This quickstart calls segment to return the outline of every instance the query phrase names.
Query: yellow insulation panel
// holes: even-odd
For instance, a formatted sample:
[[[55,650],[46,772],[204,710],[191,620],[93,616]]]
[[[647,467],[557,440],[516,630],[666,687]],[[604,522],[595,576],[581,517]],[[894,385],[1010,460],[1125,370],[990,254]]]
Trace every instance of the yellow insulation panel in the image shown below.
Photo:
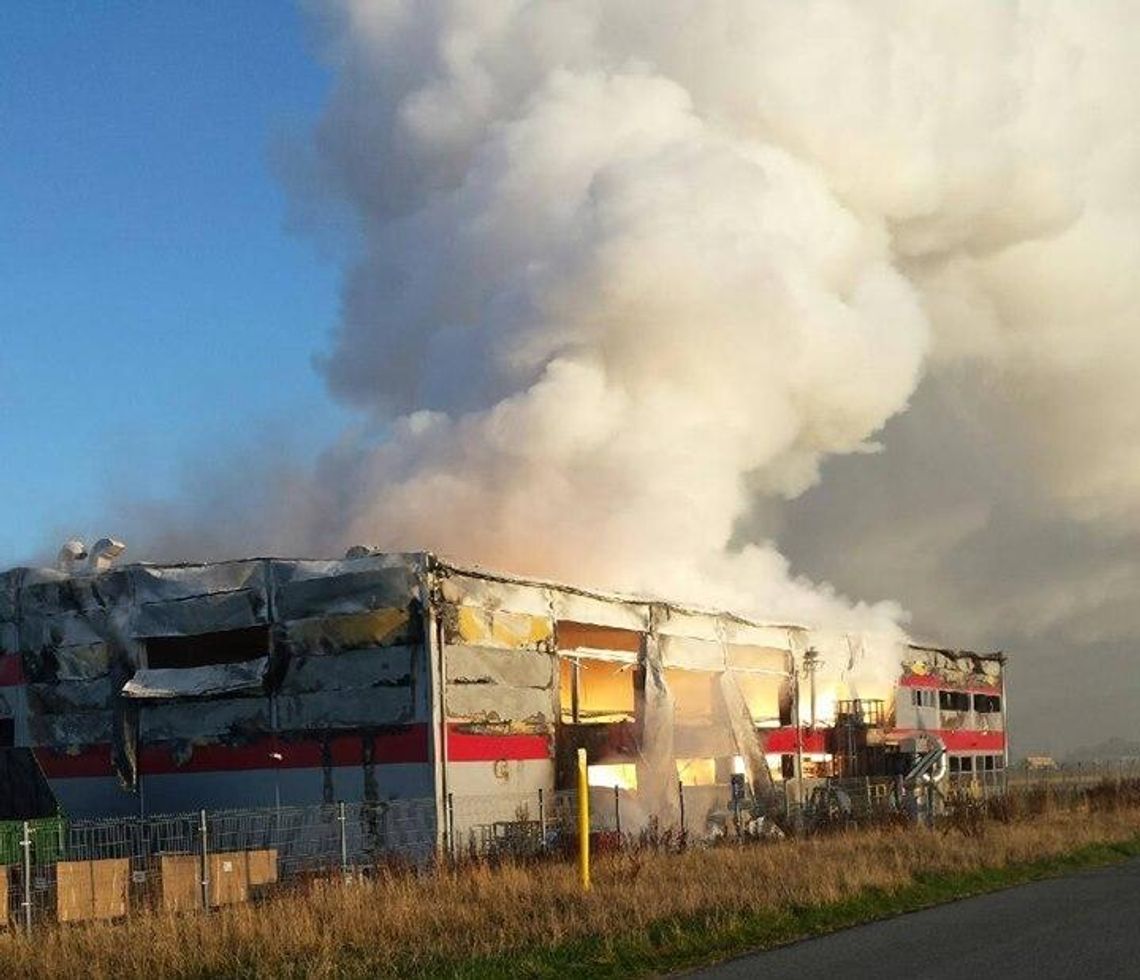
[[[457,637],[460,642],[471,645],[491,646],[509,649],[537,648],[551,640],[554,632],[552,620],[546,617],[503,610],[492,610],[471,606],[458,606],[456,614],[456,627]]]
[[[365,612],[295,621],[287,625],[289,642],[308,651],[323,650],[332,652],[383,646],[404,641],[407,636],[411,612],[406,608],[383,608]]]

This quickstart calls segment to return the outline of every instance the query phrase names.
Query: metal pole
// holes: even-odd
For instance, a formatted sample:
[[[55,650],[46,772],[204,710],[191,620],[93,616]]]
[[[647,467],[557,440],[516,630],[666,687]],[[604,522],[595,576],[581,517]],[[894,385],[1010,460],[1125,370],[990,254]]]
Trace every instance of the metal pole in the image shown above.
[[[683,838],[685,832],[685,810],[684,787],[683,783],[679,779],[678,785],[680,820],[680,829]]]
[[[342,875],[347,881],[348,873],[347,829],[345,804],[342,800],[338,805],[339,837]]]
[[[455,836],[454,805],[453,793],[448,793],[446,801],[447,819],[447,830],[448,850],[449,858],[454,862],[456,857]]]
[[[578,820],[579,852],[579,877],[583,891],[590,891],[589,816],[588,771],[586,748],[578,748],[577,753]]]
[[[802,829],[803,810],[804,804],[803,767],[802,735],[800,711],[800,671],[796,669],[794,654],[790,653],[793,679],[793,723],[795,727],[795,770],[797,806],[796,826],[798,831]]]
[[[816,690],[816,671],[818,652],[813,648],[809,648],[804,655],[804,664],[809,676],[810,720],[810,727],[814,730],[817,723],[816,707],[817,703]]]
[[[200,876],[202,903],[204,909],[209,909],[209,875],[208,826],[206,809],[201,809],[200,814],[200,839],[201,843],[200,852]]]
[[[23,828],[22,844],[23,852],[23,902],[25,931],[30,935],[32,928],[32,884],[31,835],[28,821],[23,821]]]
[[[620,803],[620,793],[619,786],[615,784],[614,789],[615,826],[620,846],[621,828]]]
[[[542,787],[538,788],[538,802],[541,840],[540,845],[542,850],[546,850],[547,836],[547,828],[546,815],[544,803],[544,791]]]

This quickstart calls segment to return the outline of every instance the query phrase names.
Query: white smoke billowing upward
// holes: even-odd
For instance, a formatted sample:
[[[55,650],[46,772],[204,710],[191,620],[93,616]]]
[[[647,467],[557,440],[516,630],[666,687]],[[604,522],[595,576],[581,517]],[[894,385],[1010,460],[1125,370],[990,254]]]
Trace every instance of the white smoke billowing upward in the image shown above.
[[[319,186],[358,217],[362,253],[345,281],[343,317],[323,366],[333,392],[391,424],[379,447],[343,450],[326,461],[322,480],[342,486],[333,531],[340,540],[438,550],[521,571],[731,603],[760,612],[854,626],[890,624],[896,608],[852,606],[788,574],[787,564],[769,543],[730,553],[733,530],[755,493],[794,497],[815,482],[824,456],[862,451],[889,417],[905,409],[933,349],[941,362],[976,361],[1018,374],[1028,395],[1064,380],[1084,330],[1097,331],[1119,354],[1135,355],[1136,277],[1106,294],[1096,274],[1111,251],[1136,255],[1136,142],[1119,131],[1137,92],[1128,41],[1136,12],[1120,5],[688,2],[657,0],[538,2],[348,0],[328,5],[326,45],[340,82],[315,134],[312,168]],[[1079,451],[1050,454],[1045,476],[1089,509],[1078,473],[1112,499],[1136,480],[1112,467],[1097,408],[1119,411],[1119,378],[1070,424],[1082,438]],[[331,524],[317,493],[310,522],[327,533]],[[1047,449],[1064,436],[1042,430]]]
[[[722,601],[792,617],[837,614],[846,605],[788,576],[786,564],[768,545],[727,555],[736,521],[756,490],[793,496],[814,482],[822,455],[858,451],[891,415],[903,409],[920,376],[930,333],[914,287],[893,263],[891,235],[883,218],[856,213],[814,162],[789,151],[764,121],[761,78],[737,75],[760,51],[741,57],[765,32],[755,18],[723,6],[701,15],[705,29],[685,37],[686,7],[637,4],[411,4],[344,4],[335,43],[343,79],[318,132],[319,164],[328,187],[347,198],[360,218],[365,253],[348,278],[343,319],[324,369],[339,396],[397,418],[385,443],[350,463],[356,494],[345,538],[395,547],[427,547],[514,569],[597,583]],[[862,610],[870,620],[892,610]]]
[[[593,0],[339,0],[318,8],[337,87],[314,132],[297,212],[313,220],[329,207],[355,216],[360,253],[345,279],[342,316],[322,368],[333,392],[380,425],[379,442],[349,436],[273,502],[257,501],[265,545],[316,554],[361,541],[389,548],[429,549],[513,570],[719,603],[768,616],[897,633],[898,607],[854,604],[796,577],[771,542],[731,547],[756,496],[789,499],[812,486],[826,457],[867,451],[889,418],[904,411],[925,374],[968,378],[962,398],[978,397],[980,426],[1035,498],[1085,521],[1134,520],[1140,495],[1140,412],[1134,411],[1140,310],[1140,58],[1140,5],[1125,3]],[[939,455],[938,428],[920,450]]]

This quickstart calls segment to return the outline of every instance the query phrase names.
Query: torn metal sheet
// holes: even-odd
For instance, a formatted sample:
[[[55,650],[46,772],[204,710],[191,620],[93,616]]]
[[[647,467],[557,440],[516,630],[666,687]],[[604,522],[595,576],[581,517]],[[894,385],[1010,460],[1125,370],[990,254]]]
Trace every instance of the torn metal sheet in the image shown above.
[[[720,676],[720,689],[738,754],[744,758],[750,783],[755,797],[771,806],[775,804],[775,785],[757,734],[756,722],[734,672],[728,671]]]
[[[385,687],[381,686],[349,690],[324,691],[310,694],[280,695],[276,697],[278,728],[283,732],[348,728],[364,728],[408,723],[416,720],[411,687]]]
[[[675,703],[665,679],[655,616],[644,646],[643,670],[638,673],[635,690],[641,755],[637,772],[638,791],[647,813],[654,813],[665,826],[673,825],[678,819],[676,754],[674,741],[675,733]]]
[[[463,684],[448,684],[445,690],[445,712],[448,720],[480,722],[513,722],[524,730],[544,732],[551,728],[555,714],[553,691],[549,689]]]
[[[268,659],[263,657],[251,661],[177,669],[139,669],[121,689],[122,694],[129,698],[142,700],[151,699],[201,698],[226,694],[261,693]]]
[[[506,610],[543,617],[551,617],[551,598],[546,589],[532,584],[519,584],[457,573],[450,573],[441,579],[440,589],[443,600],[452,604],[474,606],[488,610]]]
[[[245,559],[214,563],[161,566],[144,564],[128,566],[136,602],[174,601],[209,594],[249,591],[265,593],[267,580],[265,559]]]
[[[115,717],[113,711],[82,711],[74,710],[64,714],[29,714],[28,732],[31,743],[36,746],[51,747],[60,749],[95,744],[105,744],[112,741]]]
[[[398,646],[359,650],[331,656],[300,655],[292,658],[278,690],[283,694],[293,694],[375,687],[410,687],[413,682],[413,661],[422,648]]]
[[[532,652],[516,652],[484,647],[464,646],[448,646],[445,652],[445,679],[450,684],[477,684],[548,689],[553,685],[555,658],[551,655]]]
[[[459,606],[448,604],[441,609],[440,618],[443,626],[445,643],[477,645],[513,649],[551,650],[553,645],[554,623],[548,616],[463,605]]]
[[[786,675],[792,671],[791,654],[790,649],[759,646],[748,646],[731,644],[726,647],[726,663],[729,668],[745,671]]]
[[[88,681],[63,681],[52,683],[29,683],[26,690],[30,710],[37,714],[65,714],[73,710],[106,709],[114,699],[115,688],[109,678],[104,677]]]
[[[655,621],[655,628],[660,635],[721,642],[723,637],[723,631],[718,617],[700,613],[679,610],[670,606],[661,605]]]
[[[288,620],[363,612],[375,609],[398,607],[406,609],[418,595],[417,567],[402,556],[376,556],[360,559],[335,562],[273,562],[272,573],[275,613],[279,619]]]
[[[20,639],[21,647],[26,650],[36,650],[48,647],[79,645],[88,645],[100,642],[114,628],[107,611],[99,609],[89,612],[67,612],[54,615],[29,615],[21,622]]]
[[[354,614],[325,616],[287,622],[282,629],[282,640],[291,651],[313,654],[338,654],[346,651],[387,646],[405,646],[418,641],[421,626],[408,607],[387,607]]]
[[[649,628],[650,604],[599,598],[553,589],[551,590],[553,613],[557,620],[643,632]]]
[[[118,606],[128,606],[133,600],[130,574],[127,570],[117,569],[100,574],[69,577],[50,570],[28,570],[19,593],[20,617],[50,616],[68,612],[93,613]]]
[[[256,590],[240,590],[235,592],[217,593],[178,600],[146,603],[138,607],[133,626],[133,633],[139,637],[186,636],[240,629],[266,624],[268,617],[268,605],[264,593]]]
[[[726,668],[725,649],[722,643],[715,639],[695,639],[688,636],[662,635],[659,639],[661,661],[664,667],[674,667],[718,673]]]
[[[792,649],[791,631],[804,632],[793,627],[777,626],[763,626],[747,624],[730,617],[722,617],[723,636],[728,644],[744,647],[758,647],[782,650],[786,653]]]
[[[170,702],[140,702],[139,707],[139,738],[144,743],[171,741],[191,742],[201,739],[240,738],[269,733],[271,729],[268,698],[238,698],[194,701],[182,700]]]
[[[104,677],[109,674],[111,653],[107,644],[103,642],[69,646],[59,646],[54,650],[55,676],[60,681],[84,681]]]

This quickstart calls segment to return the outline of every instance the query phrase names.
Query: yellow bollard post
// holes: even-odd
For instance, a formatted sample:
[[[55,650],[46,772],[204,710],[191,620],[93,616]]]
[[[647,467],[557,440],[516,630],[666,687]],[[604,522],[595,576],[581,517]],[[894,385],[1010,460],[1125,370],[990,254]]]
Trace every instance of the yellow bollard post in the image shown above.
[[[580,879],[583,891],[588,891],[590,887],[589,826],[589,803],[587,761],[587,756],[585,748],[579,748],[577,752],[578,774],[578,821],[579,843],[579,865]]]

